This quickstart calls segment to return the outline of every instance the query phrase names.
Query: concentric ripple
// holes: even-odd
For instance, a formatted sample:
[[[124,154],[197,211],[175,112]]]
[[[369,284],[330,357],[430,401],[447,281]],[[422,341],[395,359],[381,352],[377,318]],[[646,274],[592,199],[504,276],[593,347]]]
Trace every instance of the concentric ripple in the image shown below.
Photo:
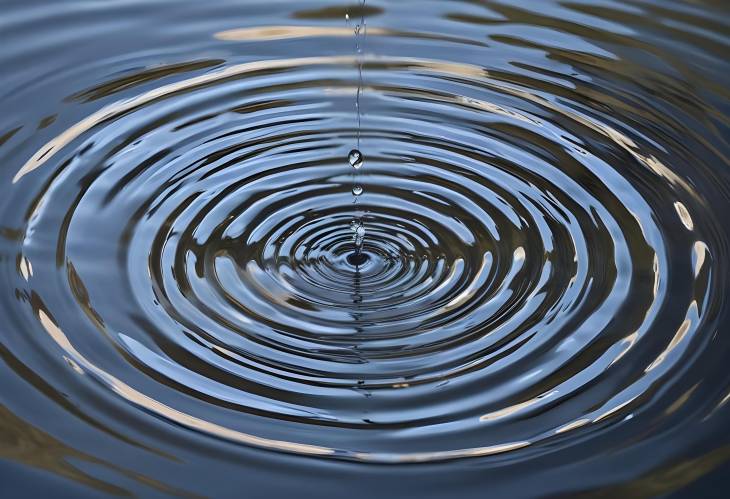
[[[553,29],[552,43],[575,41],[575,49],[537,47],[530,30],[549,30],[537,10],[519,41],[502,32],[500,17],[519,19],[521,10],[496,3],[493,22],[469,13],[441,13],[452,22],[493,25],[488,54],[510,58],[509,64],[478,58],[483,41],[374,26],[364,65],[362,129],[353,118],[359,64],[355,55],[302,52],[302,57],[229,58],[103,82],[68,98],[64,119],[37,134],[3,135],[5,164],[3,263],[16,296],[1,302],[8,321],[4,348],[88,413],[88,420],[124,437],[148,418],[174,430],[176,445],[193,445],[203,454],[224,442],[230,452],[254,449],[359,463],[421,463],[469,458],[476,470],[493,466],[573,469],[589,455],[599,456],[581,469],[605,470],[611,455],[642,455],[636,473],[647,475],[704,443],[726,421],[729,377],[725,372],[728,228],[722,216],[728,205],[727,115],[727,89],[687,85],[679,98],[681,81],[635,65],[622,72],[618,44],[626,37],[610,18],[621,10],[601,10],[608,18],[579,45],[567,22],[561,39]],[[260,44],[348,36],[341,23],[335,27],[278,26],[228,29],[209,34],[216,44]],[[647,456],[645,446],[678,430],[699,428],[696,442],[675,440],[676,450]],[[367,161],[356,178],[363,192],[353,204],[352,173],[347,157],[357,134]],[[367,226],[361,265],[352,265],[354,218]],[[464,61],[422,49],[435,41],[464,47]],[[622,482],[615,478],[548,486],[554,493]],[[719,444],[705,473],[729,457]],[[156,448],[146,430],[134,430],[134,440]],[[534,53],[547,53],[556,60],[538,67]],[[686,70],[685,79],[702,82],[697,70]],[[392,40],[405,40],[401,54],[391,49]],[[676,481],[682,486],[700,473]]]

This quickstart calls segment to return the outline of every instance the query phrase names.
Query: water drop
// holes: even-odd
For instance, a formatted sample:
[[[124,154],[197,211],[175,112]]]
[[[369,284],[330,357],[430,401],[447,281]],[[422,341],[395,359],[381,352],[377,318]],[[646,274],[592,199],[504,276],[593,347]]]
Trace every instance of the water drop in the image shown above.
[[[354,149],[349,152],[348,159],[350,164],[353,168],[358,169],[362,167],[364,159],[362,154],[358,149]]]
[[[360,196],[363,192],[363,188],[359,185],[357,185],[352,188],[352,194],[355,196]]]

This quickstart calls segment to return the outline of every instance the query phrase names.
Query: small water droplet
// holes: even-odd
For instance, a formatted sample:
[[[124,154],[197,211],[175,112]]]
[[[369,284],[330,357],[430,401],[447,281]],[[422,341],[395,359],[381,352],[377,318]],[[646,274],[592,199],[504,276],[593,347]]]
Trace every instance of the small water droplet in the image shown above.
[[[364,159],[362,154],[358,149],[354,149],[349,152],[348,159],[350,164],[353,168],[358,169],[362,167]]]
[[[349,21],[350,19],[349,14],[346,13],[345,16],[346,21]]]
[[[363,193],[363,189],[361,186],[357,185],[352,188],[352,194],[355,196],[359,196]]]

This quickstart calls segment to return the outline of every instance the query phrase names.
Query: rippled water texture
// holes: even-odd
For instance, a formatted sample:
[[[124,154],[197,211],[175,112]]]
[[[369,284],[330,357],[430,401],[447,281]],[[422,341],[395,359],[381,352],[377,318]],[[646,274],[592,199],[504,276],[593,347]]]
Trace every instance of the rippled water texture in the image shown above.
[[[366,1],[367,35],[358,56],[353,33],[360,2],[118,1],[5,1],[0,4],[0,491],[46,497],[97,497],[101,495],[281,497],[645,497],[666,494],[725,497],[730,482],[730,302],[727,295],[730,222],[729,96],[730,8],[725,1]],[[365,227],[361,258],[353,265],[353,220]],[[358,141],[365,161],[355,177],[347,157]],[[359,61],[363,72],[360,133],[355,107]]]

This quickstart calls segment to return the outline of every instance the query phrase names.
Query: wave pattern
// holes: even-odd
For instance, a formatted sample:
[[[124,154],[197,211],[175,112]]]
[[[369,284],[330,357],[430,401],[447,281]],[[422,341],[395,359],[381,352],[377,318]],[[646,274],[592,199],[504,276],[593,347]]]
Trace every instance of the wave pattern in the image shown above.
[[[124,468],[127,485],[91,471],[61,472],[55,462],[44,466],[93,487],[198,494],[200,486],[147,470],[135,476],[133,459],[165,459],[185,448],[191,462],[224,453],[248,457],[250,477],[269,476],[250,470],[290,454],[296,474],[315,473],[325,462],[342,468],[333,488],[354,469],[386,478],[379,487],[395,494],[394,476],[434,465],[426,482],[445,483],[447,473],[463,479],[451,492],[475,496],[488,479],[498,493],[529,497],[611,488],[644,496],[671,491],[724,463],[730,455],[718,429],[727,426],[730,379],[726,373],[728,210],[728,92],[724,81],[727,13],[682,4],[590,2],[575,5],[443,2],[398,24],[406,7],[368,2],[369,29],[363,66],[362,127],[358,133],[353,107],[358,85],[358,63],[344,18],[349,6],[292,10],[290,27],[263,6],[248,6],[254,19],[244,28],[231,23],[232,4],[220,3],[209,11],[183,2],[180,14],[190,23],[141,37],[159,49],[110,55],[31,81],[27,70],[6,78],[0,102],[39,102],[0,121],[0,156],[4,162],[2,257],[4,281],[2,347],[6,365],[47,397],[49,419],[60,411],[83,430],[64,437],[85,451],[80,461]],[[347,154],[358,135],[366,160],[357,177],[365,192],[353,203]],[[350,222],[357,217],[366,225],[365,263],[355,268],[347,259],[353,248]],[[8,12],[9,33],[64,15],[51,5],[43,18],[27,19],[22,8]],[[97,7],[84,37],[111,23],[116,11]],[[19,45],[3,57],[3,66],[35,52]],[[47,419],[27,418],[50,435],[61,431]],[[34,126],[32,114],[52,104],[57,111]],[[620,458],[635,465],[623,475],[608,472]],[[230,456],[189,474],[226,469]],[[81,435],[93,432],[112,442],[98,447]],[[153,2],[150,13],[168,20],[169,12]],[[545,485],[544,474],[555,469],[563,479]],[[123,2],[116,15],[136,19]],[[58,49],[80,41],[67,34]],[[671,474],[674,480],[659,486],[656,478]],[[117,459],[108,448],[129,448]],[[160,67],[150,61],[179,59]]]

